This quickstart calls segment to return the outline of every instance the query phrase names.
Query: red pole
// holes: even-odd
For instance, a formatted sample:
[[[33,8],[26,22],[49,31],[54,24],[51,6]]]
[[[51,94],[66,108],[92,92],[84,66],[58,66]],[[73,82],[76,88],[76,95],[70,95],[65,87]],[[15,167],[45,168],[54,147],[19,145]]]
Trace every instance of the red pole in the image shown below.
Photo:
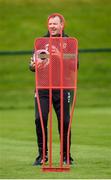
[[[43,153],[42,151],[43,155],[43,166],[44,168],[45,160],[45,133],[43,120],[42,115],[41,107],[40,103],[38,89],[39,91],[38,79],[38,75],[37,62],[35,57],[35,73],[36,87],[36,95],[38,107],[40,118],[41,125],[43,138],[43,151],[42,149]]]
[[[62,33],[61,31],[60,44],[60,67],[61,65],[60,71],[61,69],[60,76],[60,167],[64,166],[63,165],[63,132],[64,134],[63,127],[64,129],[63,124],[64,124],[63,121],[63,112],[64,114],[63,109],[63,100],[64,102],[63,95],[63,42],[62,37]]]
[[[72,106],[70,115],[70,119],[69,124],[67,136],[67,164],[69,164],[69,154],[70,148],[69,150],[69,145],[70,141],[69,143],[70,135],[70,133],[72,121],[74,110],[75,105],[76,101],[76,97],[77,83],[77,64],[78,50],[78,42],[75,38],[76,42],[76,47],[77,45],[76,49],[76,53],[74,54],[76,54],[76,58],[75,63],[76,61],[75,68],[76,66],[75,71],[74,85],[73,90],[74,88],[74,97]]]
[[[49,123],[50,121],[49,128],[49,167],[52,167],[52,51],[51,53],[52,45],[52,39],[50,36],[49,43],[49,48],[50,56],[49,71]]]

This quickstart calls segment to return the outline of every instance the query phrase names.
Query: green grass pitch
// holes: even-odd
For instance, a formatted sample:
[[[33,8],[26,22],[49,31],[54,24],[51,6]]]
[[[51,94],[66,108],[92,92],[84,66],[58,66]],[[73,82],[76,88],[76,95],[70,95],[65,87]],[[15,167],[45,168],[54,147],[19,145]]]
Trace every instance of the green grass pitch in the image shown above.
[[[33,167],[32,164],[35,158],[36,152],[36,140],[34,127],[33,114],[33,110],[27,110],[29,109],[23,110],[20,109],[16,110],[9,110],[5,111],[5,110],[1,112],[1,121],[0,142],[1,146],[0,147],[0,156],[1,154],[0,161],[1,161],[0,166],[0,178],[23,179],[33,178],[37,179],[44,178],[88,178],[109,178],[111,175],[111,162],[110,158],[111,152],[111,144],[110,139],[111,135],[110,128],[111,127],[110,122],[111,113],[110,109],[106,108],[80,108],[75,110],[75,117],[73,121],[72,130],[72,145],[71,149],[72,155],[75,160],[75,165],[71,166],[71,171],[68,173],[42,173],[40,167]],[[53,155],[54,165],[56,166],[59,161],[59,156],[57,153],[59,146],[57,131],[57,128],[54,128],[53,133],[53,145],[54,151]],[[56,126],[56,119],[53,119],[54,126]]]
[[[34,74],[29,71],[28,66],[30,55],[18,56],[0,56],[0,179],[70,179],[74,178],[78,179],[82,178],[95,179],[111,179],[111,98],[111,53],[89,53],[83,54],[79,54],[80,65],[78,75],[77,101],[72,124],[72,140],[71,153],[76,163],[71,167],[71,171],[67,173],[43,173],[40,167],[33,167],[32,164],[35,159],[37,151],[34,117],[34,88],[35,84],[34,79]],[[5,50],[32,50],[35,37],[42,36],[46,31],[46,18],[51,13],[57,12],[63,14],[66,20],[66,32],[71,36],[75,36],[79,41],[79,48],[104,48],[111,47],[111,0],[28,0],[0,0],[0,51]],[[59,161],[59,140],[57,128],[57,121],[54,113],[53,124],[53,155],[54,165],[56,166]]]

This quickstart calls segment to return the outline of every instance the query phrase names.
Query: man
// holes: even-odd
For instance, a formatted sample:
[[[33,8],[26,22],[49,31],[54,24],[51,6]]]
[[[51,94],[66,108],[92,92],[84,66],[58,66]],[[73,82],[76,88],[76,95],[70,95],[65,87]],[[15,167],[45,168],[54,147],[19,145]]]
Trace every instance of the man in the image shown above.
[[[63,93],[63,107],[64,119],[63,140],[63,163],[66,164],[67,164],[67,134],[70,117],[69,107],[70,99],[70,93],[68,90],[64,90]],[[46,144],[45,145],[46,149],[45,150],[45,162],[49,161],[48,160],[48,155],[47,157],[48,152],[47,141],[47,128],[49,109],[49,90],[41,89],[43,90],[39,90],[39,98],[41,106],[42,115],[43,119],[45,134],[45,140]],[[37,138],[39,155],[38,156],[35,161],[33,165],[42,165],[43,163],[43,141],[41,125],[40,121],[40,117],[39,112],[37,106],[37,99],[35,95],[35,121]],[[68,35],[66,35],[62,29],[63,29],[63,19],[58,15],[51,15],[48,22],[48,33],[43,37],[50,37],[50,33],[52,37],[59,37],[60,35],[61,29],[62,31],[62,37],[68,37]],[[60,135],[60,90],[52,90],[52,101],[54,109],[56,113],[58,122],[58,127],[59,133]],[[30,66],[30,70],[33,71],[35,71],[35,65],[34,58],[31,58]],[[52,47],[52,51],[53,55],[54,53],[58,55],[59,57],[59,53],[57,49],[58,48]],[[40,61],[37,66],[37,68],[42,69],[43,65],[42,61],[41,63]],[[73,163],[73,159],[71,156],[71,154],[69,154],[69,163],[71,164]],[[71,133],[70,135],[70,146],[71,144]]]

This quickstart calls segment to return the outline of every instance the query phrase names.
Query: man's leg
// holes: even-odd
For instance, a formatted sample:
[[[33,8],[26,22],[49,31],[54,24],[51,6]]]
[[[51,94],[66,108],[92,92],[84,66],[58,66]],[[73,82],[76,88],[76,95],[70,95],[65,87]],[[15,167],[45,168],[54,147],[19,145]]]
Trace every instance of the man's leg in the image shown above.
[[[70,119],[70,101],[69,96],[70,92],[68,90],[64,90],[63,93],[63,109],[64,123],[64,127],[63,132],[64,130],[63,137],[63,150],[64,156],[68,157],[67,156],[67,136],[68,130]],[[71,142],[71,133],[70,131],[69,142],[69,150],[70,152]]]
[[[67,164],[67,137],[68,129],[70,118],[70,104],[69,93],[71,93],[67,90],[64,90],[63,93],[63,118],[64,116],[63,121],[63,128],[64,126],[63,131],[63,155],[65,159],[64,159],[66,162]],[[61,111],[60,106],[60,91],[55,91],[57,90],[53,91],[53,105],[57,115],[58,123],[58,128],[60,134],[60,115]],[[71,142],[71,132],[70,134],[69,144],[69,148],[70,150]],[[70,164],[72,163],[71,160],[72,159],[70,154]]]

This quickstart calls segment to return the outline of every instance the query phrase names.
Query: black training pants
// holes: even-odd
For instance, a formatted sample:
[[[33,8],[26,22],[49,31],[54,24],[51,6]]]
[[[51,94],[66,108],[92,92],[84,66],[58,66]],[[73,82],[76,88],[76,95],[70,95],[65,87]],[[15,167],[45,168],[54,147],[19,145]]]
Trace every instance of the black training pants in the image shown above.
[[[69,111],[70,105],[70,99],[69,101],[70,96],[70,92],[68,90],[64,90],[63,93],[63,122],[64,120],[63,127],[63,153],[67,153],[67,134],[68,128],[70,117],[70,109]],[[48,148],[47,145],[47,125],[48,121],[49,107],[49,90],[39,90],[39,97],[41,108],[43,120],[44,127],[45,133],[46,142],[45,147],[46,147],[45,152],[47,153]],[[39,113],[37,104],[37,100],[35,96],[35,118],[36,130],[38,145],[39,152],[40,154],[44,151],[42,149],[43,147],[43,139],[41,125]],[[60,135],[60,90],[53,90],[52,93],[52,101],[54,109],[56,113],[58,122],[58,127],[59,133]],[[71,144],[71,134],[70,136],[70,146]]]

